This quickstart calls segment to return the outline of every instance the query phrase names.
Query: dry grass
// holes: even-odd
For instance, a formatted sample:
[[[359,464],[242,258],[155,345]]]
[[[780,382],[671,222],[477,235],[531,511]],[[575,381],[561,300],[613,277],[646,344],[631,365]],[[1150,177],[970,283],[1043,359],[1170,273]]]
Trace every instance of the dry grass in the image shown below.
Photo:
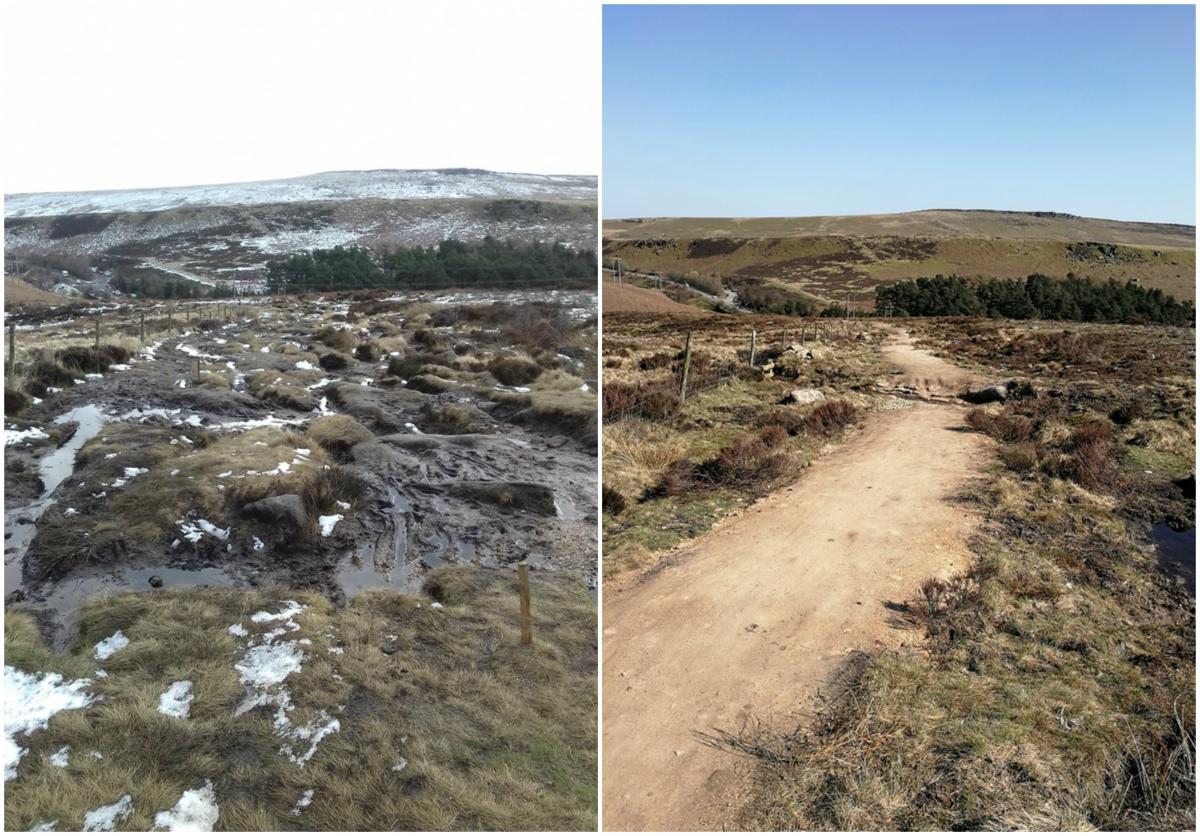
[[[755,756],[757,789],[740,825],[752,829],[845,830],[1190,829],[1194,826],[1193,627],[1189,606],[1163,591],[1146,556],[1131,547],[1125,525],[1104,505],[1057,482],[1017,483],[1005,475],[979,497],[992,512],[993,522],[976,543],[976,564],[962,577],[928,583],[901,610],[901,622],[924,633],[928,655],[877,652],[848,674],[846,689],[813,726],[783,738],[763,732],[726,736],[716,743]],[[1099,574],[1081,574],[1078,567],[1109,553],[1115,562]],[[1118,572],[1120,584],[1086,580]]]
[[[301,378],[290,373],[267,370],[249,375],[246,381],[247,390],[255,397],[279,406],[303,412],[311,412],[317,405],[317,399],[314,394],[306,389]]]
[[[211,436],[201,432],[182,433],[142,425],[112,424],[81,449],[77,473],[87,473],[104,496],[88,500],[92,507],[82,507],[78,516],[64,516],[62,508],[54,507],[39,522],[39,536],[29,556],[43,574],[56,575],[84,563],[110,563],[127,559],[131,550],[165,548],[180,535],[179,519],[204,519],[224,529],[237,519],[239,528],[249,525],[237,515],[242,506],[268,496],[293,493],[305,496],[312,482],[325,478],[330,457],[297,434],[274,428],[263,428],[226,436]],[[131,466],[148,470],[119,488],[107,487]],[[290,468],[288,472],[267,476],[283,462]],[[250,524],[248,528],[273,537],[279,534]],[[309,456],[300,459],[296,449],[309,449]],[[193,441],[191,445],[178,441],[183,434]]]
[[[1169,377],[1147,378],[1143,364],[1090,356],[1095,347],[1140,344],[1147,353],[1169,353],[1173,335],[1110,327],[1094,340],[1049,339],[1036,341],[1041,373],[1057,381],[1051,393],[1043,377],[1022,398],[968,413],[968,425],[997,438],[1002,469],[994,469],[962,499],[983,511],[987,521],[971,543],[974,561],[960,576],[928,581],[905,602],[891,602],[897,628],[918,631],[922,652],[873,652],[850,665],[833,700],[815,720],[785,735],[753,726],[738,734],[717,734],[712,744],[753,757],[754,793],[737,824],[757,830],[1193,830],[1195,826],[1195,619],[1191,597],[1158,570],[1153,552],[1141,545],[1149,522],[1177,516],[1194,524],[1194,502],[1184,502],[1170,474],[1193,473],[1194,407],[1190,364],[1181,369],[1184,384]],[[1134,403],[1127,425],[1108,421],[1115,405]],[[1060,365],[1068,355],[1086,366],[1077,377],[1063,374]],[[1124,461],[1167,463],[1147,472]],[[959,341],[950,328],[939,325],[941,339]],[[1021,345],[1036,344],[1008,334],[1001,339]],[[1007,364],[1012,355],[993,354],[992,363]]]
[[[364,593],[340,610],[314,594],[266,590],[255,592],[209,589],[122,595],[88,602],[81,616],[81,642],[65,657],[47,651],[28,617],[10,612],[5,619],[6,663],[31,672],[54,670],[76,678],[94,675],[93,643],[121,629],[131,643],[103,664],[107,678],[93,679],[88,691],[104,698],[86,709],[63,712],[22,743],[28,747],[16,779],[6,783],[5,823],[8,830],[25,830],[42,821],[58,819],[60,830],[80,830],[83,814],[129,793],[134,814],[122,827],[146,831],[156,812],[170,809],[185,790],[213,781],[222,830],[406,831],[411,830],[594,830],[596,826],[596,610],[583,586],[555,575],[533,578],[534,645],[519,645],[514,577],[457,567],[432,574],[425,596],[381,590]],[[244,693],[234,666],[245,650],[227,628],[258,610],[279,611],[282,595],[307,605],[287,639],[308,641],[303,668],[286,679],[297,720],[325,709],[341,723],[303,767],[282,755],[270,706],[233,716]],[[163,716],[156,711],[159,694],[175,680],[193,681],[194,700],[187,720]],[[71,746],[69,767],[54,767],[47,757],[63,746]],[[307,790],[313,790],[312,806],[293,815],[295,803]],[[431,609],[431,597],[445,605]]]
[[[351,416],[345,415],[321,416],[310,423],[306,435],[337,460],[346,462],[349,458],[352,449],[356,444],[373,439],[374,435]]]
[[[539,377],[543,371],[542,367],[534,361],[519,357],[500,357],[493,360],[487,367],[498,382],[505,385],[514,386],[527,386]]]

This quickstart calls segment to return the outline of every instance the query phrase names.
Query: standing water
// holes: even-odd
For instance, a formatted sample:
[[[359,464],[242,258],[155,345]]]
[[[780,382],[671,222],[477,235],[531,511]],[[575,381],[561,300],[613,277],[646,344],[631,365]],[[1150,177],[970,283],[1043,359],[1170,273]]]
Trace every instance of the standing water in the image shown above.
[[[107,419],[96,405],[85,405],[71,410],[55,418],[53,423],[60,426],[70,423],[79,424],[74,435],[64,444],[45,456],[39,463],[39,474],[44,487],[41,496],[28,505],[14,510],[6,516],[5,578],[5,594],[21,586],[24,555],[36,531],[36,522],[52,503],[54,493],[62,482],[73,473],[75,457],[79,449],[98,433]]]
[[[1190,594],[1195,598],[1196,588],[1195,560],[1196,554],[1196,535],[1195,528],[1178,530],[1165,522],[1153,525],[1151,535],[1156,547],[1159,566],[1170,574],[1183,579]]]

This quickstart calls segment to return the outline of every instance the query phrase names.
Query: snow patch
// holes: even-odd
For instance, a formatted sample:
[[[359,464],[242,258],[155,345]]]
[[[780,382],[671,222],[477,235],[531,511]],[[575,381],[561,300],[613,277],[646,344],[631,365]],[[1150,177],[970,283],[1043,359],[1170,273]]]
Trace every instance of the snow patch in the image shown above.
[[[188,790],[183,793],[177,803],[171,810],[157,813],[154,821],[155,827],[175,832],[211,832],[220,816],[211,779],[206,779],[203,787],[197,790]]]
[[[129,640],[124,634],[119,630],[111,636],[102,640],[95,645],[94,654],[96,659],[101,660],[106,660],[129,644]]]
[[[193,686],[191,681],[176,681],[170,685],[166,691],[160,695],[158,710],[163,715],[181,718],[188,718],[193,697]]]
[[[132,814],[132,800],[130,795],[126,794],[117,801],[110,805],[98,808],[85,814],[83,824],[83,831],[113,831],[118,820],[125,821]]]
[[[336,524],[344,518],[342,514],[336,514],[332,515],[326,515],[320,516],[318,520],[322,537],[326,537],[330,536]]]
[[[291,815],[296,816],[300,815],[303,810],[310,806],[314,795],[314,789],[307,789],[300,797],[291,811]]]

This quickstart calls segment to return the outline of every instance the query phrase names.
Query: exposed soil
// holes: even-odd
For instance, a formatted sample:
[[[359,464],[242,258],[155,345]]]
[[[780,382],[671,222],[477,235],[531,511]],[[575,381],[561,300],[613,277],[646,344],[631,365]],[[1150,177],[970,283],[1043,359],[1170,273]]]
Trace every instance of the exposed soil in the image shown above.
[[[459,564],[506,569],[527,558],[535,571],[565,572],[595,586],[595,431],[580,433],[535,413],[521,392],[499,384],[479,366],[487,356],[511,354],[511,336],[474,324],[431,327],[426,317],[449,303],[487,304],[480,295],[441,294],[410,310],[396,302],[380,303],[380,313],[349,314],[350,302],[324,298],[245,308],[241,317],[194,330],[199,317],[146,339],[150,345],[122,366],[46,394],[7,425],[53,429],[55,420],[81,407],[103,417],[84,435],[6,448],[6,471],[19,474],[20,490],[6,493],[6,602],[33,610],[59,648],[71,639],[75,611],[85,594],[149,588],[149,577],[158,576],[166,587],[205,584],[257,587],[269,584],[319,591],[338,603],[368,587],[419,589],[424,576],[439,565]],[[354,417],[371,436],[338,449],[337,462],[357,486],[357,495],[338,497],[341,518],[327,536],[285,537],[270,526],[239,514],[210,521],[228,537],[206,536],[192,542],[177,530],[154,537],[134,536],[109,505],[139,479],[154,478],[179,491],[166,472],[174,461],[123,483],[120,472],[154,450],[188,451],[264,425],[303,434],[316,419],[334,413]],[[416,391],[388,371],[389,355],[366,361],[341,353],[345,366],[329,372],[313,361],[333,353],[314,336],[331,323],[386,342],[380,331],[411,336],[421,323],[427,343],[453,345],[459,350],[422,355],[453,377],[432,392]],[[595,360],[564,344],[538,355],[577,390]],[[237,490],[240,480],[262,478],[245,463],[231,460],[216,480],[218,490]],[[442,435],[433,416],[458,409],[475,423],[465,431]],[[122,439],[113,454],[75,457],[91,437]],[[287,382],[289,395],[276,397],[252,384],[264,372]],[[88,320],[54,324],[56,338],[90,327]],[[219,386],[194,379],[198,354],[203,372],[228,382]],[[21,331],[23,345],[37,345],[46,330]],[[564,321],[580,319],[575,299],[562,305]],[[67,468],[48,479],[46,463],[53,457]],[[307,440],[289,464],[307,466]],[[391,354],[423,352],[420,346]],[[530,494],[540,502],[517,503]],[[95,523],[106,525],[102,541]]]
[[[800,481],[773,494],[683,548],[649,575],[605,590],[604,670],[604,827],[609,830],[716,830],[729,823],[745,789],[737,760],[703,744],[700,735],[720,730],[735,732],[753,721],[788,730],[815,707],[856,651],[904,645],[905,634],[891,626],[889,604],[901,602],[928,576],[947,576],[967,565],[967,538],[978,521],[953,499],[986,459],[986,440],[963,430],[963,408],[914,400],[910,408],[871,415],[858,435],[811,467]],[[905,333],[886,343],[883,355],[900,369],[888,383],[914,389],[919,398],[936,399],[956,393],[972,376],[918,348]]]

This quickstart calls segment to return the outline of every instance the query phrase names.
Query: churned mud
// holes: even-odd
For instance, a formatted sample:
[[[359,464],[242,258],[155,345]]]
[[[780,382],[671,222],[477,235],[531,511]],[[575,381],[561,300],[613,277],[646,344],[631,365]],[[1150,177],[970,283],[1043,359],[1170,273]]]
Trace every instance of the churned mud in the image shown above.
[[[460,564],[504,570],[525,559],[538,572],[565,573],[595,587],[595,295],[553,293],[549,301],[475,293],[455,295],[320,297],[245,305],[213,304],[174,309],[129,307],[100,309],[102,342],[122,345],[124,357],[86,369],[65,365],[71,379],[48,384],[38,363],[73,345],[87,357],[92,315],[19,317],[17,383],[30,401],[19,410],[6,409],[5,604],[30,611],[59,648],[71,639],[75,611],[88,594],[204,585],[258,587],[268,584],[320,592],[338,603],[367,588],[419,589],[424,575],[438,566]],[[141,338],[141,310],[147,312],[149,334]],[[523,385],[502,382],[519,372]]]

